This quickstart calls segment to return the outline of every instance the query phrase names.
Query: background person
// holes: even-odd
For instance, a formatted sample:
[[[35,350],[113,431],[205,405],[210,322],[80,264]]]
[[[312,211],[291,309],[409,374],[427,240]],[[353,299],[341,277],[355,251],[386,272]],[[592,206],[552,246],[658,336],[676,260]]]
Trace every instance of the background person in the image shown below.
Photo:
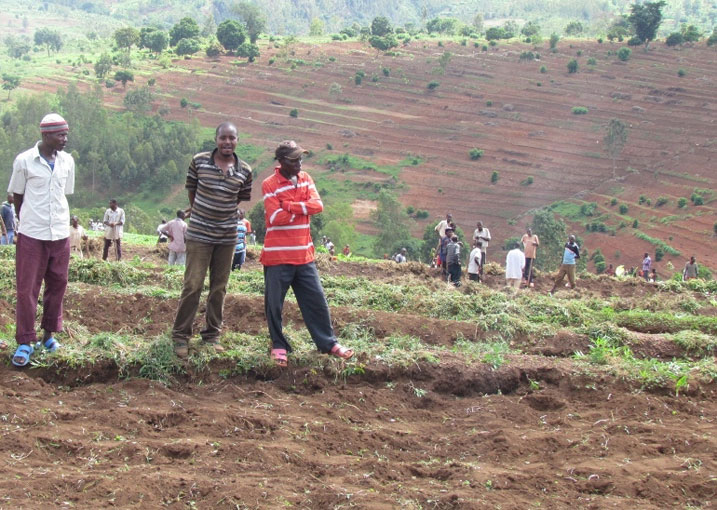
[[[71,219],[70,232],[69,236],[70,244],[70,254],[81,259],[83,259],[82,242],[88,240],[88,238],[83,227],[79,224],[79,220],[77,216],[73,215]]]
[[[550,291],[551,294],[561,285],[566,275],[570,283],[570,286],[573,290],[576,286],[575,279],[577,258],[578,260],[580,257],[580,250],[574,235],[570,235],[568,241],[565,245],[562,263],[552,289]]]
[[[515,292],[519,290],[524,271],[526,264],[526,258],[524,254],[520,249],[520,243],[514,243],[512,248],[508,253],[506,257],[506,270],[505,268],[506,285]]]
[[[645,253],[644,256],[642,263],[642,275],[645,280],[645,281],[649,281],[652,262],[652,261],[648,253]]]
[[[473,236],[474,241],[477,242],[481,250],[481,275],[483,274],[483,270],[486,262],[487,262],[487,248],[491,239],[491,235],[489,229],[486,227],[484,227],[482,221],[478,221]]]
[[[14,197],[12,193],[7,193],[7,200],[3,202],[1,210],[2,218],[3,237],[0,244],[5,244],[12,245],[14,241],[16,226],[16,220],[15,218],[16,214],[14,204]]]
[[[157,243],[167,243],[168,241],[168,236],[163,232],[164,228],[167,224],[167,220],[163,218],[157,228],[156,231],[158,235]]]
[[[246,223],[240,219],[237,224],[237,237],[232,264],[232,270],[240,270],[245,261],[246,255],[246,238],[247,230]]]
[[[69,128],[67,123],[59,114],[47,114],[40,123],[41,140],[32,148],[18,155],[14,162],[8,192],[13,194],[19,225],[16,253],[16,331],[15,336],[18,346],[12,359],[13,365],[21,367],[26,366],[34,350],[33,344],[37,341],[35,322],[40,287],[44,281],[43,306],[41,327],[44,331],[42,344],[50,353],[55,351],[61,346],[52,334],[61,331],[63,326],[63,300],[67,284],[70,254],[69,241],[70,213],[66,196],[74,193],[75,163],[71,155],[64,151],[68,138]]]
[[[537,253],[537,249],[540,243],[538,236],[532,233],[532,229],[529,227],[526,232],[522,237],[521,242],[523,245],[524,250],[525,262],[523,278],[526,284],[532,287],[534,286],[533,279],[533,266]]]
[[[695,279],[698,277],[698,267],[695,256],[691,256],[690,260],[687,262],[683,271],[683,280],[688,281],[686,280]]]
[[[446,249],[446,264],[450,283],[457,287],[460,286],[461,272],[461,244],[456,235],[453,235]]]
[[[480,247],[475,243],[473,248],[469,256],[469,260],[467,268],[468,276],[469,280],[474,281],[480,281],[480,277],[481,255]]]
[[[307,152],[293,140],[281,142],[274,152],[277,163],[272,174],[262,182],[262,194],[264,199],[266,234],[260,260],[264,267],[265,295],[265,312],[272,344],[270,355],[278,367],[288,366],[287,354],[293,349],[283,333],[282,312],[285,296],[290,286],[293,290],[305,324],[316,346],[320,352],[347,359],[354,355],[354,351],[341,346],[337,341],[331,322],[330,312],[314,261],[315,256],[310,227],[310,216],[323,212],[323,204],[311,176],[302,170],[302,158]]]
[[[184,221],[185,217],[185,211],[181,210],[177,210],[175,218],[165,224],[162,233],[168,237],[168,265],[185,265],[186,261],[186,246],[185,237],[188,227],[187,223]]]
[[[104,230],[104,246],[102,259],[107,261],[110,246],[114,243],[115,246],[116,260],[120,261],[122,256],[121,241],[123,234],[123,226],[125,222],[125,214],[123,209],[118,207],[117,200],[111,199],[109,202],[109,207],[105,212],[103,220]]]

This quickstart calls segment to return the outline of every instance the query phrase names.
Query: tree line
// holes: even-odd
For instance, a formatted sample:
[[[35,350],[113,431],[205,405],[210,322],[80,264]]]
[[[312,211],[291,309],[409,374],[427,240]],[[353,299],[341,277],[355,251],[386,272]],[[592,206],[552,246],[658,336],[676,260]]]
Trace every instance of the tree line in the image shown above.
[[[9,167],[18,153],[34,145],[39,139],[39,122],[48,111],[56,111],[66,118],[71,129],[67,149],[75,158],[78,170],[75,196],[70,197],[71,205],[105,204],[107,199],[113,196],[121,197],[144,193],[148,195],[163,196],[173,187],[184,181],[187,166],[192,156],[205,144],[200,138],[200,126],[195,122],[188,124],[168,121],[158,116],[147,116],[130,112],[122,113],[111,113],[102,106],[102,91],[99,87],[90,92],[82,93],[73,84],[65,90],[60,90],[55,96],[39,95],[20,96],[0,117],[0,157]],[[6,170],[0,184],[6,187],[11,173]]]

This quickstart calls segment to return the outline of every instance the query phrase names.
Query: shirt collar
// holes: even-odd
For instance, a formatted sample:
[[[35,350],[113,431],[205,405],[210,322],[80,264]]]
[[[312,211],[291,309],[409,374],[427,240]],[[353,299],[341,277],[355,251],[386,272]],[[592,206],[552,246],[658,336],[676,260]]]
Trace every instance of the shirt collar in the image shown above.
[[[235,162],[233,170],[230,170],[228,175],[231,176],[238,172],[240,166],[239,165],[239,159],[237,155],[233,152],[232,154],[234,158]],[[219,148],[215,148],[212,152],[210,158],[210,160],[211,164],[217,168],[219,168],[216,164],[214,159],[216,154]]]
[[[275,173],[276,177],[280,183],[284,183],[293,184],[290,180],[283,176],[280,171],[280,165],[276,165],[278,166],[275,166]],[[303,170],[297,174],[297,182],[301,182],[303,175]]]

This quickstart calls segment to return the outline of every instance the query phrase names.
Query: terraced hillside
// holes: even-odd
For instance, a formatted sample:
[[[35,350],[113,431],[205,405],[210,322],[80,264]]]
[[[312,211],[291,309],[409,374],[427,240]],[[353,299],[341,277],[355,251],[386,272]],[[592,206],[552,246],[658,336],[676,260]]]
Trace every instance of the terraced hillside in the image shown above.
[[[228,55],[219,59],[175,60],[171,69],[162,71],[145,62],[145,75],[155,77],[161,94],[156,106],[168,109],[171,117],[182,120],[196,116],[209,127],[226,118],[236,119],[251,143],[267,147],[267,157],[259,165],[263,175],[270,168],[270,150],[281,138],[294,137],[316,154],[306,165],[318,176],[324,171],[324,189],[338,200],[371,200],[379,186],[398,187],[403,204],[430,211],[432,222],[450,209],[464,230],[471,231],[476,220],[483,219],[498,241],[521,233],[532,209],[563,200],[597,203],[594,217],[567,217],[591,249],[601,248],[609,263],[636,265],[644,251],[654,252],[656,242],[637,238],[636,234],[663,241],[670,246],[664,260],[679,266],[693,253],[705,264],[717,268],[710,246],[714,241],[716,167],[715,163],[714,84],[717,68],[714,50],[701,44],[674,50],[656,42],[648,53],[637,47],[626,63],[616,58],[617,44],[561,41],[556,53],[519,44],[483,48],[432,39],[412,41],[395,56],[385,56],[359,42],[281,45],[263,42],[261,58],[250,66]],[[604,146],[607,122],[616,117],[629,125],[628,142],[614,165]],[[339,165],[334,159],[346,153],[366,160]],[[38,78],[31,87],[54,90],[57,83]],[[106,100],[119,106],[123,95],[118,87]],[[566,65],[574,57],[580,65],[577,73],[569,74]],[[179,98],[187,98],[198,110],[179,108]],[[603,223],[595,234],[585,230],[584,223]],[[473,161],[468,154],[474,148],[485,151]],[[695,191],[702,196],[702,205],[692,205]],[[586,107],[587,114],[573,114],[573,107]],[[539,60],[525,60],[527,52],[538,53]],[[360,229],[371,232],[372,226],[366,219]],[[490,183],[493,172],[497,172],[497,183]],[[422,233],[422,219],[414,231]],[[688,202],[679,208],[680,197]],[[325,159],[334,155],[332,166]]]

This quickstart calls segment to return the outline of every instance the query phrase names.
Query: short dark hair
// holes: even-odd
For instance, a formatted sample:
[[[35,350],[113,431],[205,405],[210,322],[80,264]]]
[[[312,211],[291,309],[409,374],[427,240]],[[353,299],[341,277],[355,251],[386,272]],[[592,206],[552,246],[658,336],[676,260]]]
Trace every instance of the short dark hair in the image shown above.
[[[219,131],[223,128],[228,127],[232,127],[238,135],[238,131],[234,123],[233,123],[229,121],[225,121],[225,122],[220,123],[217,127],[215,131],[215,139],[218,135]]]
[[[184,213],[184,211],[180,209],[178,209],[176,213],[176,216],[179,217],[183,217]]]

